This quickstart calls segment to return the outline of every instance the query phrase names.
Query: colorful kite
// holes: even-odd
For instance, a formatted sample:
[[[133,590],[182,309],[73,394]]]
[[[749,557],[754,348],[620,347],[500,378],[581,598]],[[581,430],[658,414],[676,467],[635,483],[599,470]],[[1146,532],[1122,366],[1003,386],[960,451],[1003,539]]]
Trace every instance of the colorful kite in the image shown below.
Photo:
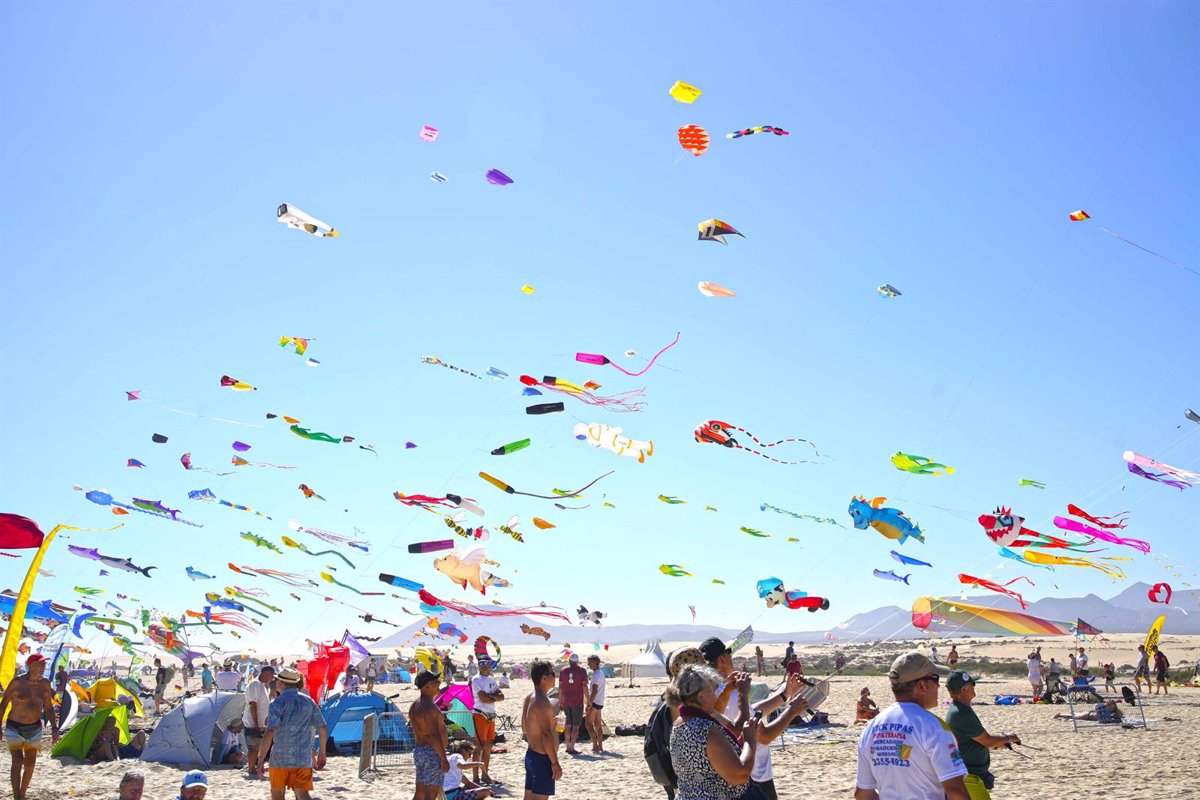
[[[306,554],[312,556],[333,555],[343,560],[351,569],[356,568],[354,564],[342,554],[334,550],[319,551],[315,552],[309,550],[304,544],[284,535],[281,540],[285,546],[297,549]]]
[[[188,493],[189,499],[195,500],[200,502],[215,503],[237,510],[244,511],[264,518],[269,520],[272,518],[261,513],[242,505],[236,504],[216,497],[211,490],[207,488],[203,490],[193,490]]]
[[[885,283],[877,287],[877,293],[883,298],[889,299],[903,295],[898,289],[890,284]]]
[[[290,469],[295,469],[295,466],[283,465],[278,465],[262,462],[251,462],[239,456],[232,456],[231,462],[235,467],[240,466],[251,466],[265,468]],[[230,474],[228,473],[219,473],[222,474]]]
[[[436,141],[440,130],[427,125],[423,125],[419,135],[420,140],[430,142]]]
[[[1021,478],[1019,480],[1018,487],[1030,487],[1044,490],[1046,487],[1045,483],[1033,479]]]
[[[526,448],[531,444],[531,440],[528,438],[515,441],[496,448],[491,451],[492,455],[500,456],[510,454]]]
[[[111,569],[140,573],[147,577],[151,577],[149,573],[156,566],[144,567],[137,567],[130,558],[121,558],[103,555],[94,548],[86,548],[74,545],[69,545],[68,550],[71,554],[91,560],[98,561]]]
[[[1100,571],[1107,575],[1114,581],[1125,579],[1126,575],[1121,568],[1098,564],[1088,559],[1073,557],[1053,555],[1035,549],[1026,549],[1023,554],[1025,560],[1035,564],[1090,567]]]
[[[1110,531],[1115,528],[1125,528],[1126,522],[1120,517],[1094,517],[1073,504],[1068,504],[1068,513],[1088,520],[1101,527],[1095,527],[1075,520],[1060,516],[1054,517],[1054,525],[1059,529],[1081,534],[1112,544],[1128,546],[1138,550],[1143,553],[1149,553],[1151,548],[1150,543],[1142,540],[1121,537]],[[1106,520],[1118,520],[1115,522],[1106,522]]]
[[[315,498],[322,501],[326,501],[324,497],[316,493],[307,484],[301,483],[298,488],[308,500],[309,499]]]
[[[740,526],[739,530],[744,533],[757,538],[770,538],[771,534],[752,528],[745,526]]]
[[[526,496],[539,499],[548,499],[552,500],[556,499],[554,495],[547,496],[518,491],[509,485],[498,479],[484,472],[480,472],[478,476],[509,495],[515,495]],[[576,497],[604,478],[612,474],[615,471],[608,471],[580,488],[559,496],[566,497]]]
[[[789,443],[800,443],[808,445],[818,457],[822,457],[814,443],[802,438],[787,438],[768,443],[760,440],[746,429],[718,420],[708,420],[694,428],[694,438],[697,443],[715,443],[731,449],[739,449],[757,455],[775,463],[786,465],[796,465],[804,463],[817,463],[809,461],[784,461],[773,457],[759,450],[742,445],[733,436],[734,431],[742,433],[761,448],[770,448]]]
[[[190,579],[194,581],[199,580],[206,580],[213,579],[214,576],[195,570],[192,566],[187,566],[185,569],[186,573]]]
[[[607,357],[599,354],[577,352],[574,359],[578,362],[596,365],[611,365],[620,372],[631,377],[639,377],[649,370],[660,356],[678,343],[681,333],[677,332],[675,339],[656,353],[642,370],[635,372],[628,371]]]
[[[333,576],[327,572],[320,572],[320,577],[324,580],[328,582],[361,595],[368,596],[381,596],[385,593],[379,592],[364,592],[354,587],[337,580]]]
[[[520,628],[521,632],[527,635],[540,636],[547,641],[551,638],[551,634],[543,628],[521,623]]]
[[[179,414],[202,419],[206,419],[240,426],[257,428],[262,426],[229,419],[209,416],[175,408],[161,404],[144,400],[141,396],[142,390],[125,391],[128,401],[138,400],[148,405]],[[159,434],[154,434],[152,440],[157,443],[165,443],[168,438]]]
[[[282,550],[265,538],[248,531],[240,532],[240,538],[250,542],[259,547],[264,547],[274,552],[282,554]]]
[[[895,550],[891,550],[890,555],[893,559],[902,564],[907,565],[932,567],[933,565],[918,559],[904,555]]]
[[[181,456],[180,461],[182,465],[186,470],[193,471],[205,471],[220,476],[225,476],[235,474],[232,472],[219,472],[210,468],[206,468],[195,466],[192,461],[190,452],[186,452]]]
[[[793,590],[786,590],[782,581],[774,576],[757,582],[756,587],[759,598],[764,600],[768,608],[783,605],[790,609],[806,608],[812,613],[829,608],[829,601],[825,598],[810,596],[804,592]]]
[[[916,599],[912,607],[912,625],[918,629],[927,630],[934,624],[950,626],[945,632],[950,633],[965,629],[987,634],[1036,635],[1067,635],[1072,624],[1043,619],[1019,612],[969,604],[936,597],[923,596]]]
[[[871,527],[886,538],[899,541],[901,545],[911,537],[924,544],[924,535],[919,526],[908,518],[898,509],[881,507],[887,497],[877,497],[868,502],[864,497],[854,497],[851,502],[848,511],[856,529],[864,530]]]
[[[588,405],[598,406],[612,412],[640,412],[646,405],[638,399],[645,390],[637,389],[609,397],[596,395],[583,387],[561,378],[553,376],[544,376],[540,381],[528,375],[522,375],[518,378],[523,385],[541,387],[547,390],[571,396]],[[527,413],[545,413],[543,412],[530,412],[527,408]]]
[[[1082,549],[1089,543],[1074,543],[1064,539],[1039,533],[1024,526],[1024,518],[1013,514],[1009,508],[999,507],[993,513],[980,515],[978,521],[990,540],[1001,547],[1035,547],[1051,549],[1063,549],[1087,552],[1094,552]]]
[[[168,509],[158,500],[153,501],[136,498],[132,498],[133,505],[128,505],[118,502],[107,492],[100,490],[90,490],[85,492],[81,486],[73,486],[74,490],[82,492],[87,500],[98,505],[112,507],[113,513],[126,514],[130,511],[139,511],[156,517],[178,522],[195,527],[202,527],[201,524],[178,518],[179,510]]]
[[[434,568],[465,589],[469,586],[482,594],[486,594],[486,587],[491,586],[505,587],[509,585],[507,581],[480,569],[486,558],[486,551],[483,546],[477,545],[461,552],[456,548],[446,555],[434,560]]]
[[[280,336],[279,342],[280,347],[286,347],[290,345],[294,347],[295,354],[300,355],[305,355],[310,341],[315,340],[311,338]]]
[[[435,540],[413,543],[408,545],[408,552],[414,554],[419,554],[453,549],[456,543],[452,540]]]
[[[502,186],[511,184],[515,181],[504,173],[496,169],[489,169],[485,175],[487,182],[494,185]]]
[[[130,457],[127,461],[127,467],[136,468],[145,468],[146,465],[138,460]]]
[[[727,223],[715,218],[711,218],[698,223],[698,240],[703,241],[715,241],[727,246],[726,235],[736,235],[740,237],[745,238],[743,234]]]
[[[287,225],[290,229],[302,230],[310,234],[326,238],[337,238],[341,233],[329,225],[313,217],[293,205],[282,203],[277,210],[277,221]]]
[[[291,520],[287,523],[289,528],[294,531],[307,533],[330,544],[341,544],[356,548],[365,552],[369,552],[370,542],[357,540],[324,530],[304,526],[295,520]]]
[[[1120,234],[1102,226],[1098,226],[1100,231],[1111,237],[1123,242],[1193,274],[1200,276],[1200,272],[1184,264],[1150,249]],[[1069,214],[1069,220],[1074,221],[1086,221],[1091,219],[1090,215],[1084,210],[1077,210]]]
[[[1032,586],[1036,585],[1028,578],[1021,576],[1001,584],[988,579],[975,577],[967,574],[959,573],[958,578],[963,585],[979,586],[977,587],[1006,595],[1017,600],[1023,610],[1027,608],[1027,603],[1019,593],[1006,588],[1017,581],[1025,580]]]
[[[710,139],[708,132],[701,126],[690,124],[679,128],[677,133],[679,142],[682,148],[698,157],[702,155],[709,149]]]
[[[759,505],[761,511],[771,511],[793,517],[797,519],[811,521],[818,523],[844,527],[834,519],[830,518],[794,512],[765,503]],[[714,512],[716,509],[710,507]]]
[[[407,495],[400,492],[394,492],[393,497],[400,502],[408,506],[420,508],[435,513],[445,513],[434,508],[434,506],[444,506],[452,508],[461,508],[479,516],[484,516],[484,510],[478,506],[473,498],[466,498],[453,494],[448,493],[442,497],[437,497],[419,494]]]
[[[778,136],[783,136],[790,135],[790,132],[778,127],[767,125],[762,125],[726,134],[726,138],[731,139],[739,138],[763,132],[772,133]]]
[[[1172,587],[1169,584],[1160,582],[1153,585],[1149,590],[1147,594],[1150,602],[1168,605],[1172,597],[1173,593]]]
[[[516,529],[521,520],[518,516],[511,516],[506,524],[499,525],[499,530],[520,543],[524,543],[524,539],[523,534]]]
[[[723,298],[728,298],[735,297],[736,293],[732,290],[710,281],[699,281],[697,286],[700,293],[706,297]]]
[[[669,94],[672,98],[681,103],[692,104],[703,92],[696,87],[681,81],[677,81],[669,90]]]
[[[426,364],[439,365],[451,370],[482,380],[482,376],[476,374],[465,369],[447,363],[434,356],[423,356],[420,361]]]
[[[1200,474],[1168,465],[1131,451],[1124,451],[1123,458],[1127,463],[1128,471],[1139,476],[1183,490],[1200,482]]]
[[[626,455],[637,459],[640,463],[644,463],[647,456],[652,456],[654,451],[653,441],[634,440],[622,434],[622,428],[609,426],[602,423],[581,423],[574,425],[573,432],[576,438],[594,447],[605,449],[618,455]]]
[[[227,375],[223,375],[220,380],[220,386],[233,389],[235,391],[257,391],[257,388],[249,384],[231,377]]]
[[[1006,547],[999,547],[998,554],[1003,557],[1019,562],[1027,566],[1034,566],[1052,571],[1054,571],[1054,567],[1049,565],[1041,564],[1034,564],[1028,561],[1020,554]]]
[[[239,567],[231,563],[226,564],[232,571],[249,576],[259,576],[272,578],[292,587],[305,587],[318,584],[300,575],[264,568],[256,568],[243,565]]]
[[[424,589],[420,589],[417,594],[423,603],[432,606],[438,606],[468,616],[493,617],[516,616],[531,616],[557,619],[569,624],[571,620],[560,608],[549,606],[510,607],[497,604],[491,608],[484,608],[468,604],[440,599]]]
[[[940,476],[954,473],[954,468],[935,462],[923,456],[908,454],[901,452],[896,452],[891,458],[891,462],[899,469],[914,474]]]
[[[659,566],[659,571],[668,576],[681,577],[692,577],[693,574],[684,570],[681,566],[673,564],[663,564]]]
[[[313,431],[303,428],[296,424],[292,424],[289,429],[296,435],[309,440],[337,444],[353,441],[353,437],[348,436],[338,437],[322,432]]]
[[[656,498],[663,502],[671,505],[686,504],[687,501],[676,496],[669,496],[661,494]]]
[[[437,618],[430,618],[428,622],[428,627],[436,631],[440,635],[452,638],[458,638],[460,643],[466,643],[468,639],[467,635],[451,623],[441,623]]]
[[[885,580],[905,583],[903,584],[909,585],[909,580],[911,573],[902,577],[897,574],[892,570],[885,571],[877,569],[873,569],[873,575],[876,577]]]
[[[554,529],[556,525],[538,517],[533,517],[532,522],[538,529],[543,530]]]

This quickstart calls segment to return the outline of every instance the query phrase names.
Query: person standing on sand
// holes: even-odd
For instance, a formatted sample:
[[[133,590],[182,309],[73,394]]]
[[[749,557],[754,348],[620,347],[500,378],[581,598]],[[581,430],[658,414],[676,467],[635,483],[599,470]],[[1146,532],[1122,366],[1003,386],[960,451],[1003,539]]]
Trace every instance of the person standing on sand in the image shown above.
[[[583,723],[585,696],[587,692],[588,677],[586,671],[579,666],[579,655],[573,652],[569,655],[568,665],[560,671],[558,680],[559,704],[565,715],[564,736],[567,754],[578,755],[579,751],[575,747],[580,727]]]
[[[153,663],[155,667],[155,685],[153,694],[153,698],[155,709],[155,714],[161,714],[161,707],[164,699],[168,678],[166,669],[159,658],[155,658]]]
[[[498,684],[491,674],[495,663],[488,658],[484,658],[477,662],[481,673],[470,681],[471,691],[474,697],[474,711],[472,719],[475,729],[478,760],[482,766],[482,777],[479,773],[479,768],[475,768],[474,781],[478,783],[489,784],[493,782],[489,772],[491,753],[495,738],[496,702],[504,700],[504,696]]]
[[[971,800],[964,779],[967,769],[959,755],[957,741],[942,721],[928,710],[937,706],[940,678],[950,673],[948,669],[934,664],[923,654],[913,651],[900,655],[893,663],[888,675],[896,702],[867,723],[859,741],[855,800]]]
[[[757,669],[757,676],[767,676],[764,654],[761,646],[755,646],[755,654]]]
[[[267,732],[260,746],[257,762],[258,776],[265,777],[264,764],[270,752],[270,800],[284,800],[287,788],[291,788],[297,800],[309,800],[313,785],[312,776],[313,756],[312,749],[314,728],[318,731],[319,750],[316,760],[316,769],[323,770],[326,764],[327,730],[320,708],[308,695],[298,692],[305,679],[298,670],[290,667],[281,670],[276,680],[283,686],[280,695],[270,703],[267,720]]]
[[[1156,646],[1152,646],[1151,651],[1153,655],[1153,666],[1155,674],[1155,695],[1159,694],[1159,687],[1163,690],[1164,695],[1169,694],[1168,687],[1168,673],[1170,664],[1164,653]]]
[[[1033,696],[1035,699],[1041,696],[1043,683],[1042,676],[1042,668],[1039,652],[1035,651],[1030,653],[1027,661],[1028,679],[1031,686]]]
[[[202,666],[201,676],[202,692],[206,694],[212,692],[214,685],[213,675],[208,664],[204,663]]]
[[[794,641],[789,641],[783,658],[782,665],[785,669],[790,662],[795,659]]]
[[[1075,677],[1088,677],[1089,673],[1089,660],[1084,647],[1078,647],[1078,656],[1076,660],[1076,668]]]
[[[1139,645],[1138,648],[1139,655],[1134,674],[1135,687],[1140,693],[1141,689],[1141,681],[1144,677],[1146,681],[1146,687],[1148,691],[1151,685],[1149,670],[1149,654],[1144,645]]]
[[[443,715],[432,700],[439,692],[439,676],[435,673],[427,671],[417,676],[415,684],[421,696],[409,708],[409,718],[415,744],[413,755],[416,772],[415,788],[413,800],[435,800],[442,789],[444,778],[450,767],[446,752],[448,745],[448,734]]]
[[[554,678],[551,663],[536,660],[531,666],[531,677],[535,690],[523,700],[521,727],[529,746],[525,755],[525,785],[524,800],[545,800],[555,794],[555,782],[562,777],[562,770],[558,760],[558,736],[553,707],[547,694],[554,685]]]
[[[273,666],[265,665],[260,671],[257,679],[248,684],[245,693],[245,707],[242,718],[244,734],[247,748],[248,779],[257,779],[258,753],[266,732],[268,711],[270,703],[268,686],[274,682],[275,671]]]
[[[52,742],[56,744],[59,738],[58,719],[53,706],[53,687],[43,675],[47,660],[37,652],[26,659],[27,672],[12,679],[0,700],[0,720],[8,714],[4,727],[4,733],[12,761],[10,775],[14,800],[24,800],[29,789],[40,750],[43,731],[43,717],[51,721]]]
[[[600,665],[600,657],[593,655],[588,658],[588,665],[591,673],[588,685],[588,696],[586,702],[586,715],[585,722],[594,753],[603,753],[603,731],[602,710],[605,702],[606,686],[606,676]]]
[[[947,657],[947,661],[948,665],[952,670],[956,668],[959,659],[959,655],[956,644],[952,644],[952,645]]]
[[[957,670],[951,672],[947,679],[947,687],[952,703],[945,720],[957,741],[962,760],[969,773],[963,778],[971,800],[991,800],[990,791],[994,785],[994,777],[990,771],[990,750],[1022,743],[1017,734],[1004,734],[997,736],[987,733],[971,705],[976,693],[975,678],[965,671]]]

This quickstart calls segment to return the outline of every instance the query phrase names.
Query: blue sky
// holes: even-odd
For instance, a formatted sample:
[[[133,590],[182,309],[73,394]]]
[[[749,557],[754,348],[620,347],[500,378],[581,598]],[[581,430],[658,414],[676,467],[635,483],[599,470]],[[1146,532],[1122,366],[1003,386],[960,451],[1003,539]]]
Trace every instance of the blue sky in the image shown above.
[[[1188,38],[1200,15],[1193,4],[653,4],[618,19],[601,4],[264,4],[193,7],[123,4],[6,8],[0,31],[0,68],[11,77],[0,144],[5,287],[0,324],[10,382],[3,396],[0,507],[42,522],[104,527],[114,519],[70,489],[73,483],[166,502],[203,529],[132,515],[117,533],[73,535],[70,541],[160,567],[153,576],[97,577],[94,565],[55,547],[35,595],[73,603],[76,584],[132,594],[171,614],[201,606],[204,586],[185,580],[187,564],[234,584],[226,562],[315,573],[326,560],[257,550],[236,535],[245,529],[279,540],[289,519],[349,534],[359,526],[374,546],[338,578],[372,591],[380,570],[424,581],[435,594],[466,596],[405,545],[448,534],[437,517],[400,506],[392,491],[477,497],[493,527],[516,513],[525,520],[526,544],[495,535],[488,553],[515,587],[495,594],[506,602],[598,607],[614,622],[697,621],[782,631],[831,627],[850,614],[924,594],[958,594],[957,572],[988,573],[999,561],[973,518],[1003,502],[1044,531],[1070,501],[1100,515],[1132,510],[1130,534],[1185,562],[1196,538],[1193,494],[1126,477],[1120,453],[1129,448],[1183,467],[1200,463],[1199,429],[1181,415],[1200,395],[1192,365],[1200,278],[1100,233],[1102,225],[1187,264],[1200,263],[1194,216],[1200,167],[1195,147],[1197,58]],[[906,586],[874,580],[869,571],[897,567],[883,537],[759,512],[760,502],[841,520],[852,495],[887,496],[923,525],[929,541],[902,549],[937,565]],[[568,415],[527,417],[516,377],[523,373],[602,383],[601,394],[646,386],[646,411],[618,416],[567,399]],[[276,651],[363,627],[345,607],[263,584],[286,610],[263,626],[257,647]],[[691,440],[694,426],[717,417],[768,438],[808,437],[832,459],[791,468]],[[570,435],[578,420],[613,424],[657,447],[645,465],[585,446]],[[529,492],[578,486],[613,468],[579,512],[502,494],[476,477],[484,469]],[[679,332],[682,341],[640,380],[573,361],[575,351],[651,354]],[[753,584],[767,575],[832,601],[820,616],[762,608]],[[253,444],[249,457],[298,470],[243,470],[227,478],[183,471],[177,460],[186,449],[201,466],[225,467],[234,438]],[[263,418],[270,411],[375,445],[379,454],[302,440]],[[1059,569],[1027,595],[1120,591],[1094,570]],[[287,201],[337,226],[343,237],[325,241],[284,229],[272,216]],[[955,465],[952,477],[918,477],[895,471],[887,458],[898,449]],[[715,215],[746,233],[727,247],[695,240],[695,223]],[[247,430],[125,401],[130,388],[169,406],[263,425]],[[187,500],[187,491],[202,488],[272,515],[273,522]],[[689,122],[707,127],[714,143],[701,159],[680,150],[674,131]],[[513,378],[482,382],[419,362],[426,354],[481,373],[494,364]],[[312,336],[316,370],[274,344],[280,335]],[[396,599],[330,595],[405,623]],[[1129,565],[1130,579],[1164,580],[1161,563],[1145,557]],[[695,291],[699,279],[731,286],[739,297],[714,301]],[[727,140],[723,133],[764,123],[792,133]],[[691,107],[666,95],[677,79],[705,91]],[[27,562],[4,559],[0,583],[15,587]],[[528,435],[531,448],[500,459],[490,449]],[[219,388],[222,373],[258,386],[246,395]],[[660,563],[683,564],[696,578],[665,578]],[[483,181],[491,167],[516,179],[504,188]],[[884,302],[873,289],[887,281],[905,294]],[[1045,480],[1048,490],[1016,489],[1020,476]],[[432,145],[416,137],[425,123],[443,132]],[[772,532],[764,541],[737,532],[741,524]],[[528,523],[537,514],[559,526],[543,533]],[[1087,208],[1093,221],[1068,223],[1074,209]],[[329,500],[304,500],[301,481]]]

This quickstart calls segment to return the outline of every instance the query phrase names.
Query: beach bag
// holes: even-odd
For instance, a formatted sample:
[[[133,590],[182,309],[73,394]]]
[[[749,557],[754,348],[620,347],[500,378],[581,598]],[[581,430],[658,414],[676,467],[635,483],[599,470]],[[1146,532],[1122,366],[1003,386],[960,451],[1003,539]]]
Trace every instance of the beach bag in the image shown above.
[[[670,706],[664,701],[659,701],[654,708],[650,717],[644,738],[644,756],[653,778],[659,785],[674,790],[678,782],[671,759],[670,750],[670,739],[673,722]]]
[[[1015,695],[997,695],[994,699],[994,705],[1016,705],[1022,703],[1019,697]]]

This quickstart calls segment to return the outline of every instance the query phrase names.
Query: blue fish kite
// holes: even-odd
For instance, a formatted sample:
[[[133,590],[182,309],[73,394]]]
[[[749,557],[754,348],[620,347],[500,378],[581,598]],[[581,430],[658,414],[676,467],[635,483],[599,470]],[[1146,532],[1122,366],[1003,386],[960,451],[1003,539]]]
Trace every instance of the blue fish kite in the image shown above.
[[[873,574],[875,577],[886,580],[898,582],[902,582],[908,585],[911,574],[902,577],[898,575],[893,571],[883,571],[878,569],[874,569]]]
[[[909,565],[917,565],[931,567],[934,565],[915,558],[906,556],[894,550],[889,552],[893,559],[902,564]]]
[[[190,566],[186,566],[186,572],[189,578],[193,580],[201,580],[212,579],[215,577],[194,569]]]
[[[1026,566],[1033,566],[1046,569],[1051,571],[1055,571],[1053,566],[1028,561],[1021,555],[1006,547],[1001,547],[998,551],[999,555],[1019,562]]]

